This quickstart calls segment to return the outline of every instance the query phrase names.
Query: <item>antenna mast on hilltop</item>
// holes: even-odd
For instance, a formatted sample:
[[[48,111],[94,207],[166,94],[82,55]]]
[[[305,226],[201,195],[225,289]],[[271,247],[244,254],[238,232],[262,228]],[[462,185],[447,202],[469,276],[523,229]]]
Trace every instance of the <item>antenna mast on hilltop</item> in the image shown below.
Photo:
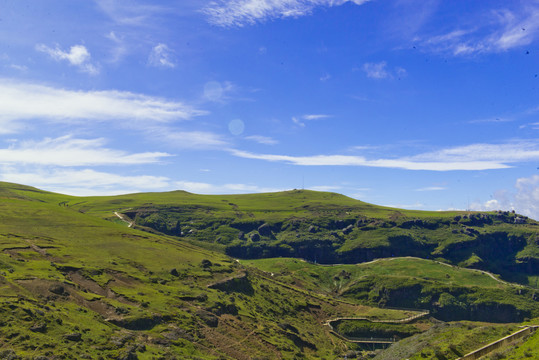
[[[304,176],[302,176],[302,190],[304,190]]]

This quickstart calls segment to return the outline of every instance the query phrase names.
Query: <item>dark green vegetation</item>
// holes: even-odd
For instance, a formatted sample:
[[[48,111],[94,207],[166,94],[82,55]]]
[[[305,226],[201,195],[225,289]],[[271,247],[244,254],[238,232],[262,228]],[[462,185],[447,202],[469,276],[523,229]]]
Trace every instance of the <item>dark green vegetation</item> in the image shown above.
[[[374,338],[385,339],[383,338],[395,339],[404,338],[421,332],[421,330],[410,324],[391,324],[372,322],[364,320],[340,320],[333,326],[338,333],[353,339],[353,338],[364,339]]]
[[[329,319],[354,316],[375,319],[404,319],[414,312],[386,309],[391,306],[429,309],[437,319],[512,322],[539,316],[539,303],[534,288],[538,273],[537,223],[511,213],[447,213],[408,211],[378,207],[336,194],[302,191],[252,195],[203,196],[183,192],[138,194],[109,197],[75,197],[46,192],[16,184],[0,183],[0,358],[33,358],[193,359],[215,359],[334,358],[362,347],[340,340],[323,323]],[[391,325],[345,320],[335,329],[344,334],[382,334],[407,338],[401,341],[423,341],[423,358],[439,358],[436,351],[450,359],[448,350],[451,345],[461,352],[483,344],[487,339],[472,336],[476,328],[502,329],[490,332],[488,340],[514,328],[514,324],[480,325],[473,323],[446,325],[469,335],[469,346],[460,348],[445,337],[445,325],[431,322]],[[268,259],[275,256],[300,257],[317,263],[357,263],[381,257],[413,256],[438,260],[455,266],[415,258],[391,259],[356,265],[323,266],[295,259]],[[486,269],[506,281],[520,282],[523,286],[500,282],[490,276],[467,268]],[[231,256],[243,259],[265,259],[235,261]]]

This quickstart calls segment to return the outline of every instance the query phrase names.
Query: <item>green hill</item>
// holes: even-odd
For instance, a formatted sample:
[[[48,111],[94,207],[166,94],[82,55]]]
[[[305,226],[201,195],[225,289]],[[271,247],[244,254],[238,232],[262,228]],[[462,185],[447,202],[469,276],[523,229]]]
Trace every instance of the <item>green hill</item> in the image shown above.
[[[245,195],[202,196],[183,192],[133,194],[107,197],[72,197],[16,184],[0,183],[0,358],[15,359],[198,359],[335,359],[351,351],[356,355],[363,353],[364,347],[342,339],[342,335],[374,331],[364,323],[343,323],[333,332],[324,322],[338,317],[358,317],[374,320],[405,319],[415,312],[388,309],[395,306],[428,309],[437,319],[397,328],[411,339],[425,335],[440,320],[479,320],[500,323],[491,329],[514,329],[514,323],[539,316],[539,304],[533,288],[537,275],[537,222],[511,213],[419,212],[378,207],[337,194],[306,191]],[[415,256],[424,258],[389,259],[355,265],[373,258]],[[311,263],[291,258],[269,259],[282,255],[305,258]],[[378,325],[376,331],[391,333],[391,326]],[[493,276],[465,268],[485,269],[498,274]],[[326,266],[314,263],[348,262],[352,264]],[[466,351],[484,340],[477,340],[464,347]],[[461,331],[474,333],[475,325]],[[519,281],[522,286],[499,280]],[[492,330],[490,339],[501,332]]]
[[[281,257],[296,257],[319,263],[354,263],[370,261],[377,258],[411,256],[437,260],[455,265],[485,270],[498,274],[507,280],[528,285],[537,285],[539,269],[539,224],[535,221],[511,212],[437,212],[402,210],[377,206],[332,193],[297,190],[275,193],[240,195],[198,195],[180,191],[164,193],[148,193],[103,197],[73,197],[38,191],[32,188],[6,184],[3,190],[18,196],[67,207],[73,210],[119,222],[118,215],[138,228],[180,238],[210,249],[222,252],[235,258],[250,259]]]

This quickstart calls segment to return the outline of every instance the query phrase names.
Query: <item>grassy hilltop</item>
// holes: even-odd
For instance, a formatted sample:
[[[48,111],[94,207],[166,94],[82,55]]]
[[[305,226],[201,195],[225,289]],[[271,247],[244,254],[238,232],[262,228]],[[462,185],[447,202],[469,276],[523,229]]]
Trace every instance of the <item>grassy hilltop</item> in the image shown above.
[[[364,348],[341,337],[368,333],[407,337],[403,354],[452,359],[516,328],[515,323],[539,317],[539,299],[535,289],[538,272],[537,222],[511,213],[423,212],[379,207],[336,194],[297,190],[279,193],[248,195],[201,196],[180,191],[103,197],[74,197],[9,183],[0,183],[0,358],[13,359],[175,359],[334,359],[348,354],[360,356]],[[405,319],[416,312],[388,307],[426,308],[438,319],[424,319],[396,326],[371,321]],[[361,317],[367,320],[341,320],[333,331],[324,322],[341,317]],[[450,342],[446,336],[454,330],[470,336]],[[313,263],[346,263],[350,264],[326,266]],[[494,275],[470,269],[490,270]],[[425,344],[416,351],[418,340]],[[514,353],[527,351],[525,345]],[[362,264],[355,263],[394,257]]]

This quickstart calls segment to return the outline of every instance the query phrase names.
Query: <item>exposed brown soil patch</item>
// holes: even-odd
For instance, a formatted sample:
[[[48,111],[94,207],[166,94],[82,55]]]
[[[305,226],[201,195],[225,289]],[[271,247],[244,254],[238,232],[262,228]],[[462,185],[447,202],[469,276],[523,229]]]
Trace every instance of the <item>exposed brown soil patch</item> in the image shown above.
[[[205,342],[208,342],[220,351],[231,357],[239,360],[256,358],[257,354],[255,353],[246,354],[244,349],[259,349],[262,354],[273,353],[272,358],[277,359],[282,358],[281,354],[274,346],[263,339],[258,333],[258,329],[243,322],[236,317],[231,315],[226,314],[219,317],[219,326],[216,328],[207,327],[205,326],[200,328],[201,332],[205,337]]]

